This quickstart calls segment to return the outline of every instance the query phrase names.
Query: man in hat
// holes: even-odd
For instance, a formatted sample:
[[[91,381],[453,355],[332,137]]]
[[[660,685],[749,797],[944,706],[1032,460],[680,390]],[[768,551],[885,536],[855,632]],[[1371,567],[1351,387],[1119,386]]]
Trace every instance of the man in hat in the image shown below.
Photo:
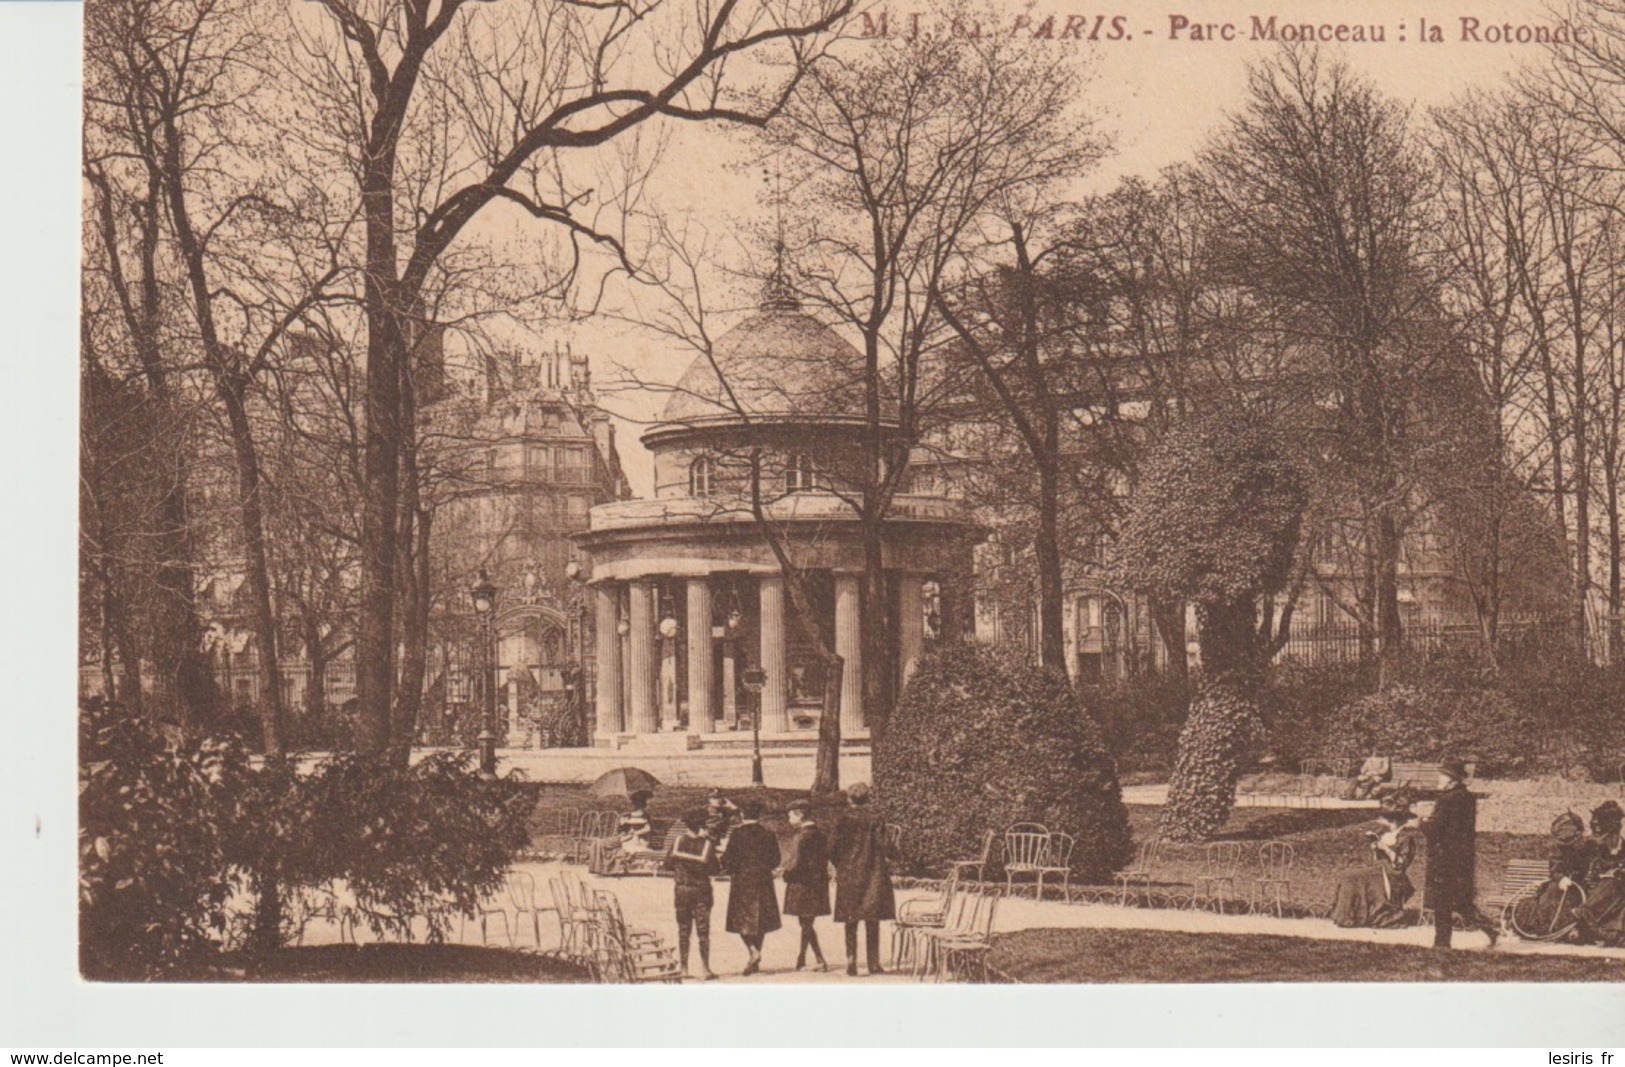
[[[1440,793],[1431,816],[1421,824],[1428,845],[1424,905],[1434,911],[1434,948],[1451,948],[1453,930],[1458,918],[1485,932],[1493,949],[1498,939],[1497,924],[1478,910],[1475,897],[1476,836],[1476,799],[1466,786],[1468,776],[1464,763],[1453,758],[1440,764]]]
[[[865,783],[856,783],[846,791],[849,808],[837,819],[830,845],[830,858],[836,873],[836,896],[833,909],[835,922],[844,924],[848,976],[857,975],[857,931],[860,923],[866,926],[866,954],[869,974],[884,974],[880,959],[880,922],[895,918],[895,903],[891,882],[884,825],[868,809],[869,789]]]

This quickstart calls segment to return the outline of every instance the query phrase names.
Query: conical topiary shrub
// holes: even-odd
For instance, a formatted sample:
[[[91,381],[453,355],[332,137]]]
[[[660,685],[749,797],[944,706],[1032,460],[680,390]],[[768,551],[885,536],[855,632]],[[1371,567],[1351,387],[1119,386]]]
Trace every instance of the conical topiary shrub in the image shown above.
[[[1206,841],[1222,827],[1234,805],[1237,777],[1247,752],[1260,733],[1259,711],[1236,684],[1220,679],[1204,686],[1193,702],[1179,742],[1178,754],[1160,824],[1160,835],[1169,840],[1183,842]]]
[[[941,876],[949,862],[977,855],[986,831],[1001,831],[1015,822],[1032,821],[1076,837],[1071,866],[1077,880],[1102,880],[1125,864],[1131,851],[1128,823],[1114,768],[1098,727],[1082,707],[1064,675],[1035,667],[1005,649],[955,644],[926,659],[908,685],[874,751],[874,785],[888,820],[904,826],[906,859],[919,875]]]

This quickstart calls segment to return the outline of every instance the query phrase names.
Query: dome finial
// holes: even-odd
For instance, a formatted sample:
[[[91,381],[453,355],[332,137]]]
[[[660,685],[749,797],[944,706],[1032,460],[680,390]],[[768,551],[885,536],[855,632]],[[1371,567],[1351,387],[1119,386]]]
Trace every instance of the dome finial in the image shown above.
[[[774,267],[764,281],[762,304],[762,310],[799,310],[800,303],[790,281],[785,264],[786,243],[785,238],[784,201],[781,170],[776,160],[772,172],[772,198],[775,210],[776,236],[774,247]]]
[[[785,245],[781,233],[779,238],[775,243],[775,261],[773,269],[764,281],[761,307],[765,310],[797,310],[801,305],[791,284],[785,265]]]

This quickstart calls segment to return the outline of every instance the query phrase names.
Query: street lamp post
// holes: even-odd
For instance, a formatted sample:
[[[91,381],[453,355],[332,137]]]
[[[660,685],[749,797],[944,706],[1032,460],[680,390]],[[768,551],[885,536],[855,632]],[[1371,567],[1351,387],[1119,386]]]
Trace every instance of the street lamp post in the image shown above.
[[[764,783],[760,737],[761,695],[767,683],[767,672],[759,666],[747,668],[743,673],[743,683],[746,689],[754,695],[753,706],[751,714],[751,727],[753,735],[752,778],[752,786],[761,787]]]
[[[483,726],[478,737],[479,763],[480,774],[494,777],[497,764],[496,749],[497,738],[495,692],[496,673],[494,637],[497,590],[490,580],[488,573],[482,567],[475,584],[469,591],[474,610],[479,621],[482,652],[483,706]]]

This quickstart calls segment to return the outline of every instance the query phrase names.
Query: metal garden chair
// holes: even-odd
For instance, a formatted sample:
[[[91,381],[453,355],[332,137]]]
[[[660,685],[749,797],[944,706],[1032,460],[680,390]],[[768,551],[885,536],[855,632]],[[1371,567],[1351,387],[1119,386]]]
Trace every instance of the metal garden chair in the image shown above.
[[[1119,887],[1118,906],[1126,906],[1132,887],[1137,884],[1144,886],[1144,900],[1148,907],[1150,903],[1150,887],[1156,872],[1162,842],[1155,836],[1141,842],[1137,852],[1135,861],[1126,869],[1117,872],[1115,877]]]
[[[987,961],[1000,898],[997,891],[984,889],[978,892],[979,903],[969,928],[957,934],[936,939],[935,943],[937,966],[935,979],[987,981]]]
[[[898,907],[892,928],[891,955],[893,966],[899,968],[912,962],[913,930],[925,928],[941,928],[947,921],[949,912],[957,895],[962,895],[959,884],[958,871],[956,866],[945,881],[941,895],[915,898],[903,901]]]
[[[1203,853],[1201,871],[1193,880],[1192,909],[1214,905],[1219,913],[1224,913],[1227,892],[1232,896],[1236,894],[1236,884],[1245,851],[1241,842],[1213,842],[1206,846]]]
[[[986,868],[991,861],[994,848],[998,838],[997,830],[989,830],[983,835],[980,853],[976,858],[952,861],[949,872],[950,877],[961,877],[973,869],[976,873],[975,882],[984,882]]]
[[[1291,844],[1281,841],[1267,841],[1260,845],[1258,852],[1259,872],[1254,881],[1250,910],[1256,914],[1272,900],[1277,917],[1284,917],[1285,907],[1291,903],[1292,876],[1295,866],[1295,850]]]
[[[1041,894],[1043,870],[1047,863],[1050,833],[1044,826],[1036,823],[1025,822],[1014,824],[1007,829],[1004,836],[1004,863],[1007,879],[1006,892],[1013,895],[1015,878],[1019,875],[1030,875],[1036,878],[1038,890]]]

